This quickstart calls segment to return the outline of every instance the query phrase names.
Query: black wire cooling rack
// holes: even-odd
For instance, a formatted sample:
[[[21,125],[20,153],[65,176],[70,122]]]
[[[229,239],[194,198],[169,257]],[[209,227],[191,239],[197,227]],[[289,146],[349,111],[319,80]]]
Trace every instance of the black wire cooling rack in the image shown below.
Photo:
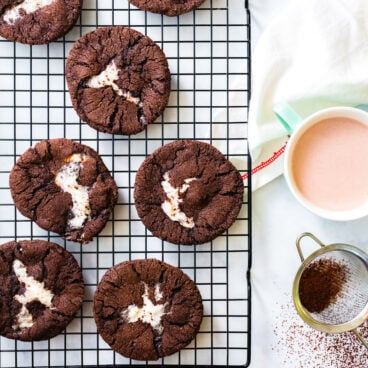
[[[31,46],[0,40],[0,239],[2,243],[15,239],[39,238],[56,242],[72,252],[82,267],[86,285],[86,295],[82,310],[62,334],[50,340],[31,343],[0,338],[0,367],[89,366],[135,365],[212,366],[248,366],[250,361],[250,311],[251,300],[249,278],[251,259],[251,225],[250,184],[245,180],[246,192],[242,209],[234,225],[225,233],[210,243],[194,247],[169,244],[154,237],[146,230],[137,215],[133,201],[134,174],[146,156],[162,145],[181,138],[197,139],[211,143],[222,151],[244,175],[250,174],[247,135],[247,113],[249,97],[250,33],[250,21],[246,0],[208,0],[194,12],[171,18],[142,11],[129,4],[127,0],[85,0],[79,22],[64,38],[45,46]],[[65,61],[73,42],[83,34],[96,28],[111,25],[126,25],[148,35],[161,46],[167,56],[172,76],[172,90],[168,106],[161,118],[142,133],[129,137],[98,133],[79,120],[71,105],[65,81]],[[131,361],[113,352],[97,333],[92,311],[93,294],[99,280],[109,267],[124,260],[155,257],[180,268],[195,280],[202,294],[204,305],[204,319],[196,339],[182,351],[156,362],[143,362]],[[17,212],[11,198],[8,183],[9,172],[20,154],[41,139],[66,137],[96,148],[111,171],[119,187],[119,200],[113,216],[104,230],[92,243],[82,246],[64,241],[55,235],[44,231]]]

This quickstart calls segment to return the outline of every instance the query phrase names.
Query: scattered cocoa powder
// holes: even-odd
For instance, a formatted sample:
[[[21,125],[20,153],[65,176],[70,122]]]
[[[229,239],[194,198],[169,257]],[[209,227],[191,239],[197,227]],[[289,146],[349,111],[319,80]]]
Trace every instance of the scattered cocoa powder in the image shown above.
[[[303,322],[297,313],[290,297],[289,303],[278,306],[277,315],[274,326],[274,332],[276,340],[272,349],[277,356],[282,368],[368,368],[368,351],[356,337],[353,332],[349,332],[338,334],[327,334],[313,329]],[[359,332],[368,340],[368,321],[359,328]]]
[[[310,312],[319,313],[321,312],[336,301],[347,279],[348,269],[346,265],[337,262],[332,259],[326,258],[321,258],[309,264],[303,272],[300,279],[299,286],[299,294],[302,305]]]

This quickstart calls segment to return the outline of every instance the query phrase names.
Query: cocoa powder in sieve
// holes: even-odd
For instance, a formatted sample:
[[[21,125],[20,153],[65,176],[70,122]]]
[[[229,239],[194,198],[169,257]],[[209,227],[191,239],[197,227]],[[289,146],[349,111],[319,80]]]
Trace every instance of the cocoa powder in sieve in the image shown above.
[[[299,295],[302,305],[310,312],[315,313],[319,313],[335,302],[340,293],[345,282],[346,282],[348,270],[346,265],[327,258],[321,258],[308,265],[301,275],[299,286]]]

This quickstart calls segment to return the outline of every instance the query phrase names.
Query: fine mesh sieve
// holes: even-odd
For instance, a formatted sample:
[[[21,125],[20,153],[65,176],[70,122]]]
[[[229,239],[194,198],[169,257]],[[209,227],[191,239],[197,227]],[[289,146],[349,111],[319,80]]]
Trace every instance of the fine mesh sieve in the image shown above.
[[[317,330],[329,333],[339,333],[349,331],[353,331],[364,345],[368,348],[368,344],[356,329],[359,326],[368,318],[368,255],[357,247],[346,244],[337,244],[325,245],[311,233],[303,233],[297,240],[296,244],[302,263],[295,277],[293,287],[293,299],[297,312],[306,323]],[[324,263],[329,263],[340,267],[342,275],[340,280],[339,290],[336,295],[326,307],[321,310],[313,311],[308,310],[302,303],[301,298],[301,280],[306,271],[314,266],[318,266]],[[308,236],[322,247],[311,254],[308,258],[304,259],[303,253],[301,249],[301,240]],[[316,292],[320,289],[320,285],[315,285]],[[326,279],[321,278],[321,282],[327,282]],[[314,286],[308,285],[313,288]]]

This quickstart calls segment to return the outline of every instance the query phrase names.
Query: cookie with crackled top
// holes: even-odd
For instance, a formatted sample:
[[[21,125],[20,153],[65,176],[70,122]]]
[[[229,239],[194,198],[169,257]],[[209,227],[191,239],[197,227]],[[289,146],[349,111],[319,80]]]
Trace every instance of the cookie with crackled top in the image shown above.
[[[98,331],[104,340],[117,352],[129,358],[139,360],[154,360],[174,353],[183,348],[192,341],[198,331],[202,320],[203,310],[202,299],[199,291],[194,282],[179,269],[156,259],[142,259],[123,262],[108,270],[101,280],[94,295],[94,316]]]
[[[46,44],[59,38],[67,33],[73,26],[76,22],[81,12],[82,0],[0,0],[0,36],[9,40],[29,44]]]
[[[165,55],[158,45],[149,38],[139,32],[127,27],[118,26],[101,28],[87,34],[76,41],[68,57],[66,65],[66,77],[73,106],[80,118],[96,130],[113,134],[122,134],[127,135],[136,134],[142,131],[157,118],[161,115],[168,102],[170,91],[171,76]]]
[[[12,241],[0,246],[0,335],[13,339],[25,341],[33,341],[49,339],[61,333],[71,321],[82,305],[84,293],[84,284],[81,270],[73,255],[57,244],[40,240],[24,240],[19,242]]]
[[[143,10],[150,11],[150,12],[162,14],[168,16],[175,16],[183,14],[192,11],[196,8],[200,6],[205,0],[129,0],[132,4]]]
[[[63,138],[41,141],[23,153],[17,161],[10,174],[10,191],[17,209],[25,216],[36,222],[43,229],[57,233],[64,239],[82,243],[87,243],[103,229],[108,220],[117,201],[118,193],[117,185],[97,152],[85,145]]]
[[[155,236],[172,243],[188,245],[205,243],[215,238],[229,228],[236,219],[240,210],[243,200],[244,185],[240,174],[231,162],[217,149],[211,145],[203,142],[188,140],[179,140],[161,147],[151,154],[141,165],[136,175],[134,194],[135,204],[139,216],[145,225]]]

